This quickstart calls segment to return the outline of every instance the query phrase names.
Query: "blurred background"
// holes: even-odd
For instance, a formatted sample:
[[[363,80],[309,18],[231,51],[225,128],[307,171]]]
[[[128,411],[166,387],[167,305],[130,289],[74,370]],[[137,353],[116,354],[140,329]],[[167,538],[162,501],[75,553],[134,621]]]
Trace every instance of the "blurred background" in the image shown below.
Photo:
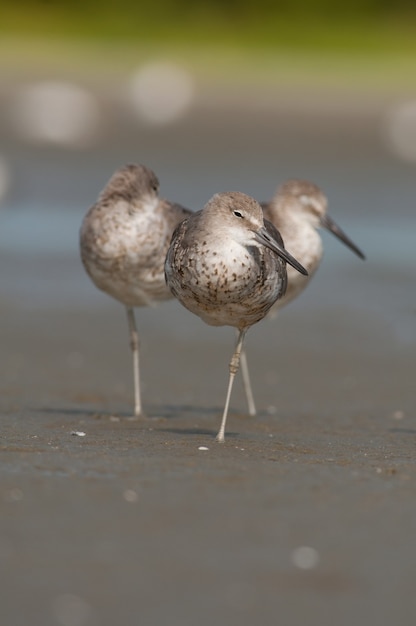
[[[312,287],[284,313],[306,330],[290,337],[306,346],[349,346],[353,335],[372,351],[404,351],[415,348],[415,294],[416,54],[416,13],[413,2],[372,0],[331,3],[327,0],[279,2],[269,0],[221,1],[160,0],[152,6],[137,2],[26,0],[2,3],[0,21],[0,245],[1,312],[25,327],[27,312],[63,310],[113,312],[124,333],[122,313],[108,297],[99,293],[86,277],[79,261],[78,232],[83,215],[115,169],[125,162],[141,162],[154,169],[161,181],[161,194],[197,211],[216,191],[238,189],[266,201],[286,177],[307,177],[322,187],[329,199],[330,213],[369,257],[364,265],[328,235],[324,235],[326,256]],[[170,332],[198,338],[210,331],[182,311]],[[24,361],[22,346],[13,348],[6,374],[13,381]],[[74,368],[86,363],[80,346],[85,340],[85,328],[72,361]],[[328,321],[341,314],[351,322],[330,332]],[[317,314],[313,330],[305,322],[305,315]],[[153,313],[143,312],[144,324],[153,324]],[[156,324],[168,324],[162,312]]]

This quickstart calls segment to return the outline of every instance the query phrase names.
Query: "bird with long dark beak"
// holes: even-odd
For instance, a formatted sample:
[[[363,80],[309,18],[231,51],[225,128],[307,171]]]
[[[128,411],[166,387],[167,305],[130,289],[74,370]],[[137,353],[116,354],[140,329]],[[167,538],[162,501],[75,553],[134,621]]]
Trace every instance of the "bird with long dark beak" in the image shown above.
[[[263,217],[262,209],[254,199],[239,192],[225,192],[214,195],[203,209],[187,217],[174,231],[165,264],[166,281],[173,294],[181,304],[208,324],[216,326],[228,325],[236,328],[238,336],[236,346],[229,365],[229,379],[225,404],[217,441],[224,442],[226,420],[234,378],[239,368],[240,357],[245,336],[250,327],[264,318],[275,302],[285,294],[287,283],[287,267],[291,266],[297,271],[306,274],[306,270],[284,247],[283,242],[277,229]]]
[[[323,254],[322,241],[318,230],[323,227],[333,234],[359,257],[365,259],[363,252],[359,249],[327,213],[328,203],[327,198],[318,186],[311,182],[297,179],[290,179],[280,186],[270,202],[261,204],[265,219],[269,220],[279,231],[283,239],[285,248],[299,261],[308,272],[307,276],[301,274],[288,265],[287,268],[288,284],[286,292],[274,305],[269,313],[270,318],[275,316],[278,310],[286,305],[301,293],[310,282],[312,277],[318,268]],[[244,352],[241,356],[241,367],[250,415],[255,415],[256,411],[251,390],[246,357]]]
[[[315,272],[318,268],[323,255],[322,241],[318,230],[323,227],[333,234],[359,257],[365,259],[363,252],[359,249],[327,213],[328,207],[327,198],[317,185],[308,181],[291,179],[280,186],[270,202],[262,205],[265,218],[272,222],[281,234],[286,248],[301,262],[308,272],[307,278],[288,267],[288,288],[284,297],[277,302],[274,309],[281,308],[287,304],[306,288]]]

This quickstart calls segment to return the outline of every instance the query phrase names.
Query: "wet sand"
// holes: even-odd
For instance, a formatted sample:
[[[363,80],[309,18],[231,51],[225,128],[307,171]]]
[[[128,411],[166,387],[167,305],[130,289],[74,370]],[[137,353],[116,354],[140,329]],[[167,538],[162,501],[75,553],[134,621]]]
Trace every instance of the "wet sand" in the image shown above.
[[[60,300],[23,306],[16,292],[1,305],[1,516],[0,553],[2,564],[1,623],[10,626],[36,625],[199,624],[310,624],[315,626],[363,624],[413,624],[415,616],[414,576],[416,572],[414,543],[416,479],[413,351],[400,344],[388,325],[374,323],[363,311],[315,308],[315,295],[304,293],[305,307],[295,304],[277,320],[261,322],[249,332],[247,346],[259,416],[246,417],[241,381],[236,382],[225,445],[214,442],[226,389],[227,365],[234,339],[233,330],[209,328],[174,302],[137,316],[142,334],[144,402],[149,420],[129,420],[132,398],[130,358],[124,309],[90,288],[77,259],[61,260],[59,266],[32,259],[30,265],[2,257],[2,272],[28,278],[77,275],[91,297],[67,302],[63,285]],[[316,277],[316,299],[328,288]],[[313,548],[302,561],[297,548]]]

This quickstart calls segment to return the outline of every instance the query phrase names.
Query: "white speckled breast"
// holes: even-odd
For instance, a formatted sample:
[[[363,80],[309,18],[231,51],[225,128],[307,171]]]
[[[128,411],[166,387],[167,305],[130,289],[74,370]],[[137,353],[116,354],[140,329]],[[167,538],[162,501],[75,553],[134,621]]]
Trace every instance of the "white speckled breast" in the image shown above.
[[[164,261],[174,227],[189,213],[180,207],[155,199],[151,201],[143,201],[135,205],[122,200],[111,206],[97,203],[87,214],[81,228],[81,256],[86,270],[97,287],[128,306],[145,306],[172,297],[164,279]]]
[[[188,219],[177,230],[168,253],[166,265],[166,276],[173,293],[187,309],[199,316],[209,325],[229,325],[241,328],[248,327],[262,319],[273,304],[282,294],[285,288],[286,271],[284,262],[273,252],[261,245],[244,246],[219,231],[215,237],[207,233],[205,237],[199,237],[193,241],[187,235]]]
[[[266,210],[264,210],[265,216],[273,222],[281,234],[284,242],[285,248],[297,259],[298,259],[308,272],[308,276],[304,276],[288,264],[287,269],[288,285],[285,295],[273,306],[273,311],[276,311],[287,304],[305,289],[314,273],[318,269],[322,256],[323,250],[321,238],[315,227],[300,217],[286,213],[280,218]]]
[[[284,232],[284,229],[280,229],[286,248],[295,258],[299,259],[302,264],[308,272],[308,276],[302,275],[290,266],[287,267],[288,275],[288,287],[285,296],[276,304],[279,308],[286,305],[289,301],[293,299],[304,289],[319,266],[323,252],[321,237],[315,228],[308,223],[302,222],[292,236],[291,231]]]

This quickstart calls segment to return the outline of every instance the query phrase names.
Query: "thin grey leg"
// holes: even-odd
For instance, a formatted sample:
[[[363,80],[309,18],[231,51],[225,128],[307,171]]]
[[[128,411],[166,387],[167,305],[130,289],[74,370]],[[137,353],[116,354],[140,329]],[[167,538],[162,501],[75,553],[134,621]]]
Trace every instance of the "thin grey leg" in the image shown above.
[[[139,360],[139,338],[136,325],[134,311],[133,307],[126,307],[129,328],[130,342],[133,358],[134,395],[135,404],[134,409],[134,415],[137,417],[143,416],[141,402],[140,383]]]
[[[249,415],[254,417],[256,414],[256,408],[250,380],[246,352],[245,350],[242,350],[240,359],[241,373],[242,373],[244,389],[246,397]]]
[[[220,428],[216,437],[217,441],[224,442],[225,434],[225,428],[233,383],[236,374],[239,368],[240,357],[245,336],[247,329],[239,330],[238,338],[235,350],[231,359],[229,367],[230,374],[225,405]]]

